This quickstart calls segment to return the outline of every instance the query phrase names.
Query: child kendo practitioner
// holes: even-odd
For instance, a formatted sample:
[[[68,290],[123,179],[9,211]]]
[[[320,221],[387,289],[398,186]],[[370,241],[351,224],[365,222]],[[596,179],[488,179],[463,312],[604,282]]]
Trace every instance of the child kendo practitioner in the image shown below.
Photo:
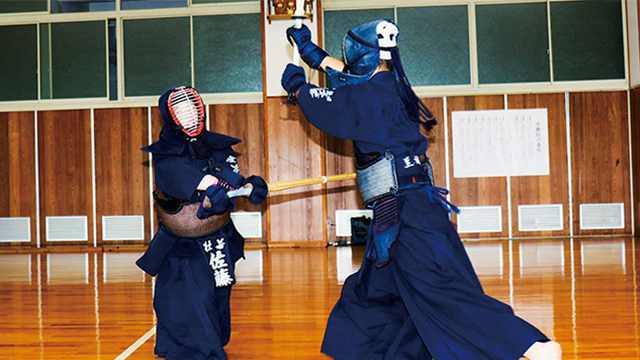
[[[229,306],[231,286],[235,283],[234,267],[237,260],[244,256],[244,240],[230,220],[230,212],[235,207],[235,195],[246,195],[253,204],[260,204],[268,195],[268,184],[258,176],[244,177],[240,175],[235,152],[231,147],[241,140],[204,130],[205,115],[203,100],[192,87],[182,86],[171,89],[159,98],[159,107],[164,123],[158,141],[142,149],[153,154],[156,188],[154,195],[160,226],[147,251],[137,262],[138,266],[152,276],[157,275],[154,298],[154,307],[157,317],[155,354],[170,360],[196,359],[201,360],[216,360],[227,359],[223,347],[230,341],[230,315]]]
[[[297,45],[302,59],[312,68],[325,71],[333,89],[323,89],[306,83],[304,69],[291,64],[286,67],[281,82],[286,91],[297,96],[297,102],[310,122],[324,132],[340,138],[353,140],[358,189],[366,206],[374,210],[362,268],[345,281],[340,298],[330,314],[321,351],[336,359],[405,359],[516,360],[523,356],[532,360],[557,360],[561,358],[560,344],[550,340],[536,328],[515,315],[511,307],[485,294],[456,231],[449,219],[448,212],[457,209],[444,198],[448,191],[434,186],[426,158],[427,140],[420,132],[421,125],[429,131],[436,123],[435,118],[413,91],[403,70],[397,45],[398,28],[391,20],[378,20],[352,28],[345,37],[343,47],[344,63],[332,57],[311,41],[311,34],[307,27],[287,29],[287,37]]]

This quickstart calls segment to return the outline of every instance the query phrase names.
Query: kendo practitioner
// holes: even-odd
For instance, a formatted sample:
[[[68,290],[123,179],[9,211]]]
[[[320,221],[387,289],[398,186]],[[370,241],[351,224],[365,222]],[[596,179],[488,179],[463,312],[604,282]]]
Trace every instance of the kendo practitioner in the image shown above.
[[[397,46],[398,28],[392,20],[378,20],[355,27],[348,32],[343,43],[343,61],[333,58],[311,41],[311,34],[306,26],[287,29],[288,40],[297,45],[302,59],[312,68],[325,72],[332,88],[321,88],[307,83],[303,68],[290,64],[285,69],[281,82],[286,91],[297,96],[297,102],[308,120],[319,129],[338,138],[353,140],[358,189],[365,205],[374,210],[362,267],[345,281],[341,295],[329,317],[321,351],[337,360],[374,359],[397,360],[405,359],[516,360],[524,356],[532,360],[557,360],[561,358],[561,347],[533,326],[515,315],[511,307],[485,294],[461,241],[449,217],[449,211],[458,209],[446,200],[447,190],[435,187],[426,155],[428,139],[419,132],[422,125],[429,131],[436,123],[433,115],[413,91],[402,67]]]
[[[240,140],[204,129],[205,119],[204,105],[201,96],[190,86],[181,86],[169,90],[159,98],[159,108],[164,124],[158,141],[142,149],[153,154],[156,187],[154,197],[160,227],[144,255],[136,263],[143,270],[153,276],[157,275],[154,298],[154,307],[157,317],[155,355],[171,360],[221,360],[226,358],[223,348],[230,340],[230,290],[235,281],[234,269],[236,261],[244,256],[244,239],[238,232],[230,219],[230,211],[234,209],[236,200],[230,192],[245,193],[253,204],[260,204],[268,194],[268,184],[258,176],[243,177],[240,173],[233,145],[239,144]]]

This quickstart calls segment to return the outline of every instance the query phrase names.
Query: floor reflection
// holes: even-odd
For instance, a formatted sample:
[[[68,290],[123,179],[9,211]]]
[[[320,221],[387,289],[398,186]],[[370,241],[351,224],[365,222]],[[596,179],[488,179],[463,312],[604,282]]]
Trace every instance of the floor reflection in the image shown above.
[[[632,238],[586,238],[580,239],[471,241],[463,243],[487,294],[513,306],[514,311],[563,345],[566,359],[640,359],[638,321],[636,241]],[[154,280],[134,265],[142,252],[34,253],[0,253],[0,336],[0,358],[23,359],[63,358],[68,359],[114,359],[154,327],[155,321],[152,305]],[[327,359],[319,350],[327,317],[339,295],[345,279],[359,269],[364,255],[364,246],[331,246],[326,248],[302,249],[249,249],[236,266],[237,283],[232,294],[233,339],[227,348],[229,360],[266,358],[277,359]],[[152,336],[126,355],[126,359],[154,359]]]
[[[89,284],[89,254],[47,254],[47,267],[46,271],[47,277],[47,284],[50,285],[75,284]]]
[[[144,272],[139,269],[135,264],[135,262],[143,253],[103,253],[103,272],[104,276],[103,283],[116,282],[145,282],[145,277]]]
[[[246,250],[244,259],[239,260],[236,264],[235,271],[237,284],[261,284],[263,281],[263,250]]]
[[[626,259],[625,240],[616,240],[605,241],[591,240],[582,240],[580,249],[582,270],[584,275],[615,274],[626,274]]]
[[[0,281],[10,283],[21,283],[30,284],[32,280],[31,267],[32,255],[28,254],[10,254],[6,255],[0,254]]]

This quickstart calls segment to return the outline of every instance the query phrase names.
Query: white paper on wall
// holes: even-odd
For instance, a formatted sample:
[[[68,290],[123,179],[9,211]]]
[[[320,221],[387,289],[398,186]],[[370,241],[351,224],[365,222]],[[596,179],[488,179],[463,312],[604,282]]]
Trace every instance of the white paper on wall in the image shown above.
[[[511,110],[452,111],[453,168],[454,178],[510,176],[549,175],[549,154],[547,109],[515,109]]]

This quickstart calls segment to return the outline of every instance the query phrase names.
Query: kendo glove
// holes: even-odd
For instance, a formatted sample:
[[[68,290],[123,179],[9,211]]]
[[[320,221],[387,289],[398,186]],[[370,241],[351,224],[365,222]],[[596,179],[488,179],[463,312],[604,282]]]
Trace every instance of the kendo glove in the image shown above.
[[[233,210],[235,206],[235,199],[228,198],[227,191],[224,187],[217,185],[211,185],[206,190],[204,199],[200,205],[197,212],[197,218],[203,219],[213,215],[220,214]]]
[[[284,89],[290,94],[294,94],[295,95],[300,88],[307,83],[306,80],[305,72],[303,68],[290,63],[288,64],[283,73],[281,80],[281,84]]]
[[[301,28],[291,27],[286,30],[287,38],[290,44],[296,43],[300,56],[303,61],[312,68],[319,70],[322,70],[320,66],[322,62],[328,55],[328,53],[311,41],[311,32],[307,26],[303,24]]]
[[[269,187],[267,182],[261,177],[256,175],[253,175],[246,178],[244,185],[246,187],[251,187],[252,190],[248,197],[249,201],[253,204],[260,204],[265,200],[268,195],[269,191]]]

